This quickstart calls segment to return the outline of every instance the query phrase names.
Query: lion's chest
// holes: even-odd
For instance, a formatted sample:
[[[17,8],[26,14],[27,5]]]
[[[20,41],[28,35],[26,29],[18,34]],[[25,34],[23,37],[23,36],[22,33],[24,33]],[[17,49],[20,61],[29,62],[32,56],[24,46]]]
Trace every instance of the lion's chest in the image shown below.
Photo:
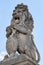
[[[21,32],[18,36],[18,41],[19,39],[18,43],[19,41],[19,46],[21,50],[24,50],[31,46],[31,40],[29,36],[27,35],[21,34]]]

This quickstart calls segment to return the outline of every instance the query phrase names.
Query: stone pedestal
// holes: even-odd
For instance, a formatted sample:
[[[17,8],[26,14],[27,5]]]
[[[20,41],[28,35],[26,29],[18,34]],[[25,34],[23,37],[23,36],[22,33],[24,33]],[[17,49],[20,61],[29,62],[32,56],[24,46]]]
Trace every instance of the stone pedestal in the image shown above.
[[[29,59],[26,55],[22,54],[11,58],[9,58],[6,60],[0,62],[0,65],[40,65],[38,64],[30,58]]]

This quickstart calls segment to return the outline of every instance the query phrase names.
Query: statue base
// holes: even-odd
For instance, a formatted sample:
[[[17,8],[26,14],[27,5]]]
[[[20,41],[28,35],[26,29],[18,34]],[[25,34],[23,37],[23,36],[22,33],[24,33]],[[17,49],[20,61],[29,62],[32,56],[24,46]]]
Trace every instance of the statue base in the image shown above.
[[[11,58],[9,58],[0,62],[0,65],[40,65],[38,63],[34,61],[30,58],[24,54],[22,54]]]

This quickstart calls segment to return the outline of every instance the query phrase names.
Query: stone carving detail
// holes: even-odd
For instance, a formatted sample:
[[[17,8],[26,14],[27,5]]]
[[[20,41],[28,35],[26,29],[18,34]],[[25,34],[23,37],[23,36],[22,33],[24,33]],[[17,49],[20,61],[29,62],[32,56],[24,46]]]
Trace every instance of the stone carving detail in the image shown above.
[[[13,12],[12,17],[13,15],[11,22],[11,23],[6,29],[7,34],[6,32],[7,41],[6,44],[6,49],[9,55],[9,56],[6,57],[10,57],[15,56],[16,51],[18,51],[19,54],[24,54],[31,58],[32,60],[37,62],[38,63],[40,59],[40,55],[35,44],[34,43],[32,32],[34,27],[33,23],[34,23],[31,13],[29,12],[27,6],[22,4],[18,4],[15,8],[15,10],[13,10]],[[37,54],[37,58],[36,56]]]

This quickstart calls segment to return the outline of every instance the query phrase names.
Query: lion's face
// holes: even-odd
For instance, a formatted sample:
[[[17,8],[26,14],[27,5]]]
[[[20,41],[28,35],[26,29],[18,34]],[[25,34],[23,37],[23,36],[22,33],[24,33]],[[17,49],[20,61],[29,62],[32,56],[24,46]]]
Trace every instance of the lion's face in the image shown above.
[[[13,18],[15,23],[18,24],[22,21],[25,21],[27,13],[28,12],[21,10],[23,9],[18,9],[14,11],[13,14]]]
[[[18,8],[14,10],[13,13],[13,17],[11,21],[12,26],[13,25],[17,24],[22,25],[23,24],[29,29],[32,31],[34,26],[33,27],[33,22],[34,22],[32,17],[29,11],[28,13],[28,10],[22,9],[21,9]]]

